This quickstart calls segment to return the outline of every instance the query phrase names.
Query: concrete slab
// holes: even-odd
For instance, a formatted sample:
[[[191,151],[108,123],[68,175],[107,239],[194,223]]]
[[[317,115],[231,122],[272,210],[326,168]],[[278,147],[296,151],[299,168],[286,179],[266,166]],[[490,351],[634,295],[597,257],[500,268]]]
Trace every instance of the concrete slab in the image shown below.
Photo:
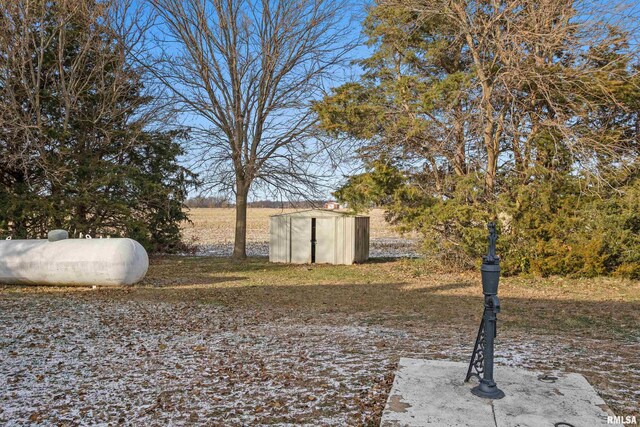
[[[464,383],[468,365],[464,363],[438,360],[425,360],[402,358],[382,417],[381,427],[454,426],[536,427],[607,426],[616,425],[607,423],[607,416],[611,414],[604,402],[582,375],[573,373],[557,375],[555,380],[539,381],[541,373],[510,367],[496,366],[495,379],[499,386],[506,394],[505,398],[498,400],[481,399],[471,394],[470,390],[478,383],[474,378],[468,383]]]

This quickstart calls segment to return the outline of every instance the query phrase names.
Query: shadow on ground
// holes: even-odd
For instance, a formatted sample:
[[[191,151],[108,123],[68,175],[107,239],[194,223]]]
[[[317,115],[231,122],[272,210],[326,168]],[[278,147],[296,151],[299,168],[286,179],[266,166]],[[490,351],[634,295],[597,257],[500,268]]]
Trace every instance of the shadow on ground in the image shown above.
[[[353,390],[365,389],[361,402],[378,406],[366,413],[379,411],[382,397],[366,397],[366,389],[375,385],[370,370],[380,366],[379,375],[391,372],[382,365],[406,356],[463,360],[470,352],[484,304],[478,279],[471,275],[447,275],[415,277],[411,267],[406,273],[397,262],[377,264],[383,268],[373,271],[370,266],[293,266],[267,263],[262,259],[237,262],[221,258],[153,258],[148,278],[138,287],[89,290],[12,287],[0,291],[0,313],[4,313],[6,334],[21,326],[25,331],[6,339],[6,349],[27,361],[38,360],[41,342],[32,343],[24,318],[48,319],[41,327],[43,336],[51,336],[47,328],[67,328],[59,340],[75,337],[73,346],[93,342],[103,355],[122,352],[159,371],[149,375],[160,383],[186,363],[194,365],[187,378],[195,390],[210,390],[216,397],[253,389],[267,393],[260,380],[264,367],[257,362],[261,360],[272,370],[286,356],[285,373],[298,372],[301,388],[314,378],[322,378],[322,372],[308,372],[322,356],[327,365],[354,363],[341,382],[361,376],[363,383],[352,383]],[[498,352],[502,362],[534,369],[556,369],[583,372],[608,402],[626,409],[633,404],[634,395],[630,391],[640,388],[640,380],[629,373],[640,366],[637,349],[640,327],[640,303],[635,301],[581,300],[555,296],[550,287],[520,289],[507,279],[502,286],[502,312],[499,317]],[[337,387],[325,403],[338,415],[344,391]],[[216,368],[211,384],[201,385],[201,373]],[[147,334],[153,345],[140,350],[139,334]],[[277,376],[276,385],[286,390],[289,379]],[[95,324],[88,338],[79,323]],[[170,416],[169,407],[160,399],[159,413]],[[224,414],[230,413],[220,401],[212,406]],[[337,342],[342,342],[333,354],[322,353]],[[176,352],[170,364],[164,367],[169,350]],[[105,329],[114,335],[108,340],[101,338]],[[318,384],[311,388],[314,393],[326,386]],[[93,369],[92,359],[87,357],[87,370]],[[312,419],[318,415],[311,410],[305,415]],[[280,413],[269,406],[264,413]],[[23,366],[15,364],[16,377]],[[156,342],[161,334],[168,341]],[[72,320],[55,323],[66,316]],[[139,371],[133,365],[131,375]],[[256,416],[264,416],[254,407]]]

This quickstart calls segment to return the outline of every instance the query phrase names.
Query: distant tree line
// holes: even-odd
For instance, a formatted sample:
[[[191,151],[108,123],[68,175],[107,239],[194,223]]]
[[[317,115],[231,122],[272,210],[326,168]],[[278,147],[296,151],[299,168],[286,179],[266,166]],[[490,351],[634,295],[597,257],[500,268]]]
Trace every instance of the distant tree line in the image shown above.
[[[304,201],[283,201],[259,200],[246,203],[249,208],[262,208],[285,209],[303,209],[322,208],[327,201],[326,200]],[[188,208],[234,208],[235,206],[228,198],[220,196],[200,196],[187,199],[185,203]]]
[[[500,227],[499,247],[506,273],[640,276],[640,72],[637,4],[625,2],[613,4],[604,12],[599,1],[556,1],[378,0],[370,10],[364,26],[373,55],[361,62],[364,72],[359,80],[340,86],[315,106],[323,129],[331,135],[356,140],[359,144],[358,156],[365,164],[366,172],[349,178],[334,195],[356,209],[385,206],[388,219],[405,230],[416,230],[423,233],[425,253],[451,265],[476,266],[485,249],[486,221],[498,220]]]
[[[199,196],[190,198],[185,201],[185,205],[189,208],[230,208],[235,206],[230,202],[228,198],[219,196]]]
[[[313,209],[322,208],[327,201],[325,200],[315,200],[293,201],[281,201],[261,200],[257,201],[249,202],[248,206],[254,208],[264,208],[287,209]]]

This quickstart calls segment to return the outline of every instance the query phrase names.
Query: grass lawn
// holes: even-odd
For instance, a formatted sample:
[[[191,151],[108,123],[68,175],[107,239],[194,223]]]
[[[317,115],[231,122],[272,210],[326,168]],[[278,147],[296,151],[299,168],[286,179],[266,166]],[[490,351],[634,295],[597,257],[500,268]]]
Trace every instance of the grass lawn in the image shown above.
[[[469,357],[483,308],[479,273],[447,274],[434,271],[421,260],[379,260],[355,266],[298,266],[269,264],[265,258],[238,262],[223,258],[199,257],[153,257],[147,279],[135,287],[114,289],[10,287],[0,288],[0,378],[6,386],[0,393],[0,422],[76,424],[79,420],[123,422],[148,425],[174,423],[214,425],[281,424],[338,425],[377,425],[399,357],[442,358],[464,361]],[[500,293],[502,305],[497,343],[497,362],[548,372],[567,371],[583,373],[617,415],[637,414],[640,397],[640,282],[616,279],[502,278]]]

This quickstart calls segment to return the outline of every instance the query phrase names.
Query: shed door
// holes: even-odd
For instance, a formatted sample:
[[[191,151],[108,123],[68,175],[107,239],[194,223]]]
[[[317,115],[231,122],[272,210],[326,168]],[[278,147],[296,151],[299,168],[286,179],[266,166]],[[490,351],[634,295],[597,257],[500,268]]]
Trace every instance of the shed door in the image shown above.
[[[311,263],[311,218],[297,217],[291,217],[291,232],[290,236],[291,242],[291,263]]]
[[[335,263],[335,249],[336,245],[335,236],[336,218],[316,218],[316,225],[316,263]]]

